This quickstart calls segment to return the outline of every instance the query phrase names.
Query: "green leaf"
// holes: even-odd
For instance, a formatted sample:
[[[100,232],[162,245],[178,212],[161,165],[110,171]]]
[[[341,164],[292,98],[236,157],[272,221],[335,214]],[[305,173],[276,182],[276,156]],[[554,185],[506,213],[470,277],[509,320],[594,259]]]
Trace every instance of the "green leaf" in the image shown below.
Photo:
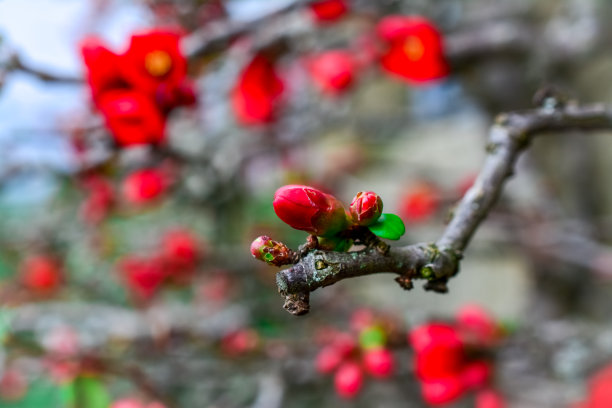
[[[73,383],[76,407],[99,408],[108,408],[111,403],[111,399],[106,387],[98,378],[83,375],[76,378]]]
[[[400,217],[394,214],[384,213],[376,222],[368,227],[372,233],[381,238],[385,239],[394,240],[398,240],[405,232],[405,226],[403,222]]]

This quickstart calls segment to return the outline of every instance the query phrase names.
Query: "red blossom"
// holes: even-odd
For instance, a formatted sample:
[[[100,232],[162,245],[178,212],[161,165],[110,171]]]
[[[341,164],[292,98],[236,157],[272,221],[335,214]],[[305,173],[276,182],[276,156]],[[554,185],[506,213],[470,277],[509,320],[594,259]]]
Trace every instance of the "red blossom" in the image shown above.
[[[128,49],[122,56],[121,67],[121,74],[133,89],[154,97],[161,86],[167,89],[175,89],[180,87],[186,79],[187,69],[187,60],[181,52],[179,45],[181,34],[175,31],[154,29],[132,35]]]
[[[363,385],[363,369],[356,363],[350,361],[342,364],[338,369],[334,377],[334,383],[336,392],[342,397],[346,399],[353,399],[359,392]]]
[[[123,181],[122,188],[122,193],[125,200],[131,204],[138,205],[147,204],[159,198],[167,190],[167,182],[165,174],[160,170],[153,168],[149,168],[136,171],[132,173]]]
[[[253,58],[240,74],[238,80],[231,93],[231,101],[234,112],[239,122],[245,125],[258,125],[272,122],[275,118],[280,99],[284,89],[284,84],[278,75],[273,61],[262,53],[260,53]]]
[[[273,207],[278,217],[287,224],[296,229],[305,231],[318,236],[332,236],[346,228],[348,224],[348,220],[345,208],[341,202],[333,196],[311,187],[302,185],[287,185],[278,189],[274,196]]]
[[[221,341],[221,349],[226,355],[233,356],[239,356],[254,351],[259,344],[259,334],[253,329],[242,328],[229,333],[224,336]]]
[[[430,380],[452,376],[458,376],[463,366],[465,358],[464,347],[458,331],[454,326],[443,323],[432,323],[415,328],[410,332],[409,339],[415,352],[415,370],[418,377],[422,380]]]
[[[80,47],[82,57],[87,71],[86,76],[94,102],[98,102],[100,96],[107,91],[127,88],[128,86],[121,76],[119,67],[120,65],[120,56],[108,49],[101,40],[95,37],[87,37],[81,42]]]
[[[166,277],[162,262],[160,259],[155,258],[141,257],[130,255],[125,257],[119,262],[118,267],[120,273],[127,287],[134,296],[139,300],[149,300],[156,294],[161,287]]]
[[[165,265],[168,269],[168,273],[173,276],[177,275],[184,277],[190,277],[193,270],[196,266],[199,259],[202,255],[202,251],[201,246],[196,236],[189,231],[182,229],[176,229],[166,232],[163,236],[161,242],[161,255],[165,262]]]
[[[316,1],[310,4],[310,11],[314,20],[320,23],[334,22],[343,17],[347,13],[348,9],[347,0],[319,0],[321,1]]]
[[[420,183],[411,187],[402,198],[400,204],[400,211],[403,219],[408,223],[422,222],[433,216],[438,209],[440,201],[439,194],[436,188],[426,183]]]
[[[474,304],[469,304],[461,307],[457,313],[456,318],[457,324],[463,335],[467,340],[481,344],[486,344],[491,345],[500,339],[502,333],[500,327],[487,311],[478,305]]]
[[[413,83],[422,83],[446,77],[450,70],[444,54],[441,34],[435,26],[423,17],[415,16],[390,16],[381,20],[377,27],[377,33],[387,44],[387,48],[381,58],[382,67],[391,74]]]
[[[60,264],[54,257],[42,254],[43,255],[33,255],[26,258],[21,265],[20,270],[20,278],[23,285],[28,289],[41,294],[49,294],[57,290],[60,286],[62,282],[62,273]]]
[[[355,72],[357,68],[357,64],[351,52],[342,50],[331,50],[316,55],[307,60],[307,67],[313,80],[319,87],[324,92],[331,95],[337,95],[349,89],[355,80]]]
[[[353,222],[358,225],[369,225],[373,223],[381,216],[383,208],[383,203],[381,198],[376,193],[367,191],[369,192],[359,192],[354,198],[350,205],[350,212]]]
[[[164,141],[165,120],[151,99],[141,93],[128,90],[113,90],[105,93],[100,100],[99,107],[101,112],[105,119],[107,126],[111,132],[116,143],[121,146],[127,146],[147,144],[159,144]]]

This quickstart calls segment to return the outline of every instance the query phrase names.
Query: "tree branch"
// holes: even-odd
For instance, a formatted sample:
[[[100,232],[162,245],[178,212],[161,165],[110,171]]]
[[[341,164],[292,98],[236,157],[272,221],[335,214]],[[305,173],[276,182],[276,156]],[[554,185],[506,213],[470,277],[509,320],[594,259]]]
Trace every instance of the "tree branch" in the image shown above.
[[[612,129],[612,111],[600,105],[579,106],[573,103],[565,105],[552,96],[544,100],[545,107],[537,109],[499,115],[491,129],[487,146],[488,155],[474,184],[465,194],[454,210],[452,219],[436,243],[423,243],[391,249],[385,254],[373,249],[344,253],[315,250],[309,252],[290,268],[279,272],[276,277],[279,291],[286,299],[285,308],[297,315],[308,312],[308,294],[320,287],[327,286],[346,278],[388,272],[400,275],[396,280],[405,289],[412,289],[412,279],[427,279],[425,289],[440,292],[447,292],[446,281],[458,272],[460,260],[464,251],[480,224],[486,217],[501,193],[504,183],[513,173],[515,164],[520,154],[529,144],[534,136],[552,131]]]

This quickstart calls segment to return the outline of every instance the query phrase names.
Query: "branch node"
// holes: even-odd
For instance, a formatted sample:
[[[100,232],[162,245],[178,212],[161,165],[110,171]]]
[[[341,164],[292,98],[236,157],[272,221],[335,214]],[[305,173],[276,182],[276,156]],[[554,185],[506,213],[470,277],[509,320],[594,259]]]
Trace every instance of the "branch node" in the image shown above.
[[[285,301],[283,307],[285,309],[290,313],[296,316],[307,314],[309,311],[309,292],[299,292],[297,293],[292,293],[285,296]]]

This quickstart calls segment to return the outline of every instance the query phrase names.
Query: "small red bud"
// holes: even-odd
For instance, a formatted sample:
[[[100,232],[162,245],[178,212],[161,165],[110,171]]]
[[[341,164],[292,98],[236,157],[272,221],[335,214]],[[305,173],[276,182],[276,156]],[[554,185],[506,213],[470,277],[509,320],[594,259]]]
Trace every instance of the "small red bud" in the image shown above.
[[[368,191],[369,192],[359,192],[354,198],[350,205],[350,212],[353,222],[359,225],[366,226],[375,222],[380,216],[383,210],[383,203],[381,198],[376,193]]]
[[[161,254],[165,261],[171,272],[191,270],[195,267],[202,253],[199,242],[195,236],[189,231],[181,229],[176,229],[165,233],[161,241]]]
[[[342,354],[340,350],[332,345],[324,346],[317,355],[315,362],[315,364],[317,371],[323,374],[328,374],[338,367],[342,361],[344,356]]]
[[[130,174],[124,181],[122,187],[122,192],[125,199],[128,203],[138,205],[146,204],[160,197],[165,191],[167,187],[167,183],[165,175],[160,170],[151,168],[153,169],[143,169]]]
[[[221,347],[224,353],[231,356],[239,356],[250,352],[256,349],[259,343],[259,334],[253,329],[249,329],[243,328],[225,335],[221,341]]]
[[[394,368],[394,361],[393,356],[390,351],[384,348],[377,348],[375,349],[371,349],[366,351],[363,358],[364,366],[365,370],[371,375],[378,378],[387,378],[392,375]]]
[[[414,223],[424,221],[431,217],[437,210],[439,206],[439,195],[436,189],[432,186],[426,183],[422,183],[415,186],[409,190],[403,198],[400,206],[402,215],[405,221]]]
[[[291,263],[291,251],[285,244],[273,240],[267,236],[260,236],[253,241],[250,248],[252,254],[255,258],[263,261],[271,265],[280,266]]]
[[[358,394],[362,387],[363,383],[363,372],[360,366],[353,362],[344,362],[338,369],[334,378],[335,391],[342,397],[348,399],[352,399]]]
[[[341,50],[334,50],[324,52],[311,58],[307,63],[309,71],[314,82],[320,87],[322,91],[328,94],[335,95],[347,90],[353,83],[355,78],[356,62],[354,56],[350,52]]]
[[[127,287],[139,300],[147,300],[153,297],[161,287],[166,276],[162,261],[154,258],[143,258],[132,256],[126,256],[120,261],[118,266]]]
[[[488,362],[484,361],[476,361],[466,365],[461,374],[461,378],[463,383],[466,388],[471,389],[478,389],[484,387],[488,383],[492,373],[491,366]]]
[[[348,9],[348,7],[345,0],[319,0],[321,1],[316,1],[310,4],[310,8],[313,18],[319,23],[336,21],[345,15]]]
[[[280,219],[295,229],[302,230],[314,235],[323,236],[332,236],[347,228],[348,222],[346,211],[342,203],[337,199],[331,195],[322,192],[312,187],[300,185],[288,185],[278,189],[275,194],[273,204],[275,212]]]
[[[475,304],[470,304],[462,307],[457,313],[456,318],[457,324],[467,342],[473,342],[486,345],[491,345],[500,339],[501,331],[499,326],[484,308]]]
[[[33,291],[43,294],[48,294],[58,289],[62,282],[62,274],[60,265],[56,259],[47,255],[35,255],[25,259],[20,269],[20,275],[22,284],[27,288]]]

